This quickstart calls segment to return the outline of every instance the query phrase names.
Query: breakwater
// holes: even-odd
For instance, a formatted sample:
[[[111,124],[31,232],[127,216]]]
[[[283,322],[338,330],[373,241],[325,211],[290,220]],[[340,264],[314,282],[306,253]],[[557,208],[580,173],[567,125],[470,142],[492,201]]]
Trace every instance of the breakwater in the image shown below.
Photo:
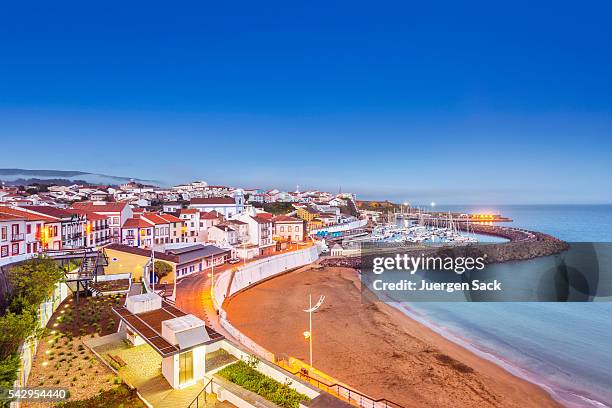
[[[538,257],[554,255],[569,249],[569,244],[559,239],[545,233],[516,228],[487,225],[471,224],[469,227],[471,232],[505,238],[509,242],[499,243],[491,243],[460,245],[432,246],[424,246],[405,243],[399,244],[393,244],[392,248],[396,251],[421,255],[451,257],[483,257],[488,264],[532,259]],[[339,266],[357,268],[361,268],[361,256],[352,257],[328,257],[321,259],[319,263],[324,266]],[[468,225],[460,224],[458,229],[465,229]],[[388,250],[391,246],[387,243],[384,247]]]

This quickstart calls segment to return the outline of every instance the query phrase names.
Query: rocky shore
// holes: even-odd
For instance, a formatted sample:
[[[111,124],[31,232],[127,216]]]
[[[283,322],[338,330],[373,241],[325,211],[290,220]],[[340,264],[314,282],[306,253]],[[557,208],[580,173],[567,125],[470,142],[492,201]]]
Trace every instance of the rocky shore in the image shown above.
[[[470,224],[470,230],[476,233],[506,238],[509,242],[497,243],[471,244],[462,246],[428,247],[420,246],[416,249],[413,244],[404,245],[398,244],[388,244],[389,247],[409,253],[414,252],[420,255],[460,257],[476,257],[483,256],[488,264],[532,259],[538,257],[554,255],[569,249],[569,244],[548,234],[516,228],[486,225]],[[355,268],[361,268],[361,256],[353,257],[328,257],[320,260],[320,264],[324,266],[333,266]],[[459,225],[460,230],[466,225]]]

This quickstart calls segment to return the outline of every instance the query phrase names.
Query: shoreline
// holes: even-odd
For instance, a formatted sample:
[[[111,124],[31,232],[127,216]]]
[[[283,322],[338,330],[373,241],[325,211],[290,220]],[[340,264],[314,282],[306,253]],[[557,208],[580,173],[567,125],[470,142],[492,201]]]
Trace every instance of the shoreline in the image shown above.
[[[498,406],[511,407],[557,407],[562,406],[542,386],[509,371],[504,367],[477,353],[469,347],[457,343],[393,306],[379,303],[364,303],[359,289],[358,272],[353,269],[331,267],[288,274],[255,286],[229,299],[225,307],[229,320],[254,341],[276,354],[287,354],[305,360],[304,340],[296,336],[288,338],[286,333],[279,326],[292,328],[291,333],[303,326],[304,314],[296,303],[291,313],[277,301],[293,298],[300,291],[299,298],[315,288],[326,293],[327,299],[339,299],[339,303],[325,305],[315,317],[315,325],[323,326],[325,339],[318,339],[321,348],[328,347],[325,352],[316,349],[315,367],[373,397],[386,398],[406,406],[421,406],[430,407],[450,405],[462,407]],[[260,313],[253,314],[253,305],[257,305]],[[346,339],[353,340],[349,346]]]
[[[593,396],[583,393],[578,393],[571,390],[556,388],[540,380],[537,374],[505,359],[501,356],[483,346],[476,344],[459,334],[444,328],[416,310],[411,308],[404,302],[397,302],[397,304],[390,305],[411,319],[417,322],[448,340],[466,349],[480,357],[489,361],[501,367],[513,375],[538,386],[543,389],[555,400],[565,407],[575,408],[588,406],[592,407],[607,408],[608,406],[595,399]],[[571,399],[565,398],[562,396],[571,396]],[[588,404],[584,406],[584,401]]]

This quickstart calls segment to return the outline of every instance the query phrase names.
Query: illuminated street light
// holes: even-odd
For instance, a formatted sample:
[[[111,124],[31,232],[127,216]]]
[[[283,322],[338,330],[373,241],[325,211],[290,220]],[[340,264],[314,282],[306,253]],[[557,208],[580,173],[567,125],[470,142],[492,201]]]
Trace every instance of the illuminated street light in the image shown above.
[[[321,307],[322,304],[326,297],[322,295],[314,306],[312,304],[312,296],[310,293],[309,298],[309,308],[303,311],[309,313],[309,330],[303,333],[305,338],[309,340],[310,367],[313,368],[313,343],[312,336],[313,338],[312,323],[312,314]]]

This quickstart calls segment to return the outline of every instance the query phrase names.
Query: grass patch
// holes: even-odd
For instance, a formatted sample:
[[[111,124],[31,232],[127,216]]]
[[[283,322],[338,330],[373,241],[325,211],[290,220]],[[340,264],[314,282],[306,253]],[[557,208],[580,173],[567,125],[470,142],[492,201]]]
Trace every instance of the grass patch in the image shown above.
[[[298,408],[300,401],[308,401],[309,399],[306,395],[299,393],[286,384],[281,383],[257,371],[248,362],[240,361],[221,369],[218,374],[229,381],[257,394],[270,401],[284,408]]]

